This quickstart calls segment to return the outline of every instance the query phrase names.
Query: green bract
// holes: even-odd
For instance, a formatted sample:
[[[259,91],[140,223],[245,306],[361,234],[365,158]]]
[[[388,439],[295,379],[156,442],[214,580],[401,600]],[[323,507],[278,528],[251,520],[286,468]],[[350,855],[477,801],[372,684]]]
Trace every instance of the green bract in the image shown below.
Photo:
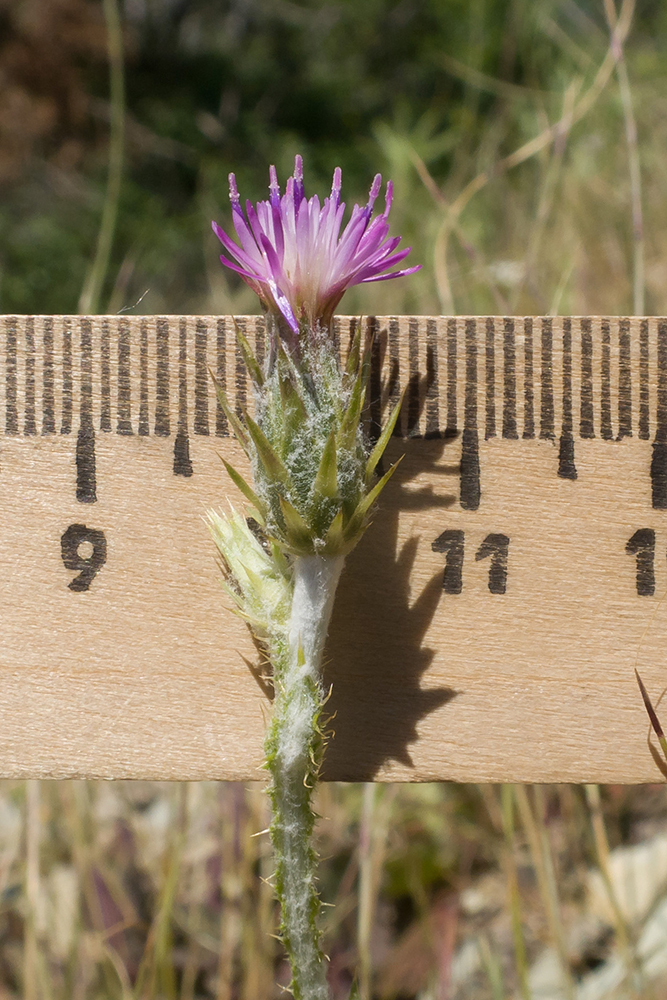
[[[210,530],[224,562],[224,568],[227,579],[225,589],[234,602],[238,612],[246,621],[257,638],[267,643],[275,639],[278,631],[285,631],[291,608],[292,592],[290,568],[280,550],[274,545],[264,547],[246,521],[239,513],[232,511],[226,517],[211,511],[208,516]]]
[[[282,550],[293,555],[345,556],[357,543],[369,523],[373,503],[393,473],[395,465],[375,484],[374,473],[393,431],[401,405],[395,407],[379,440],[371,448],[364,436],[362,421],[370,368],[370,344],[361,350],[361,328],[358,324],[345,368],[340,365],[335,345],[327,331],[311,336],[309,349],[295,359],[278,340],[267,370],[261,368],[242,334],[237,335],[254,386],[256,401],[255,418],[245,411],[240,418],[234,414],[220,386],[216,386],[218,395],[237,437],[251,461],[254,484],[253,488],[225,461],[230,476],[252,506],[251,513],[266,534]]]

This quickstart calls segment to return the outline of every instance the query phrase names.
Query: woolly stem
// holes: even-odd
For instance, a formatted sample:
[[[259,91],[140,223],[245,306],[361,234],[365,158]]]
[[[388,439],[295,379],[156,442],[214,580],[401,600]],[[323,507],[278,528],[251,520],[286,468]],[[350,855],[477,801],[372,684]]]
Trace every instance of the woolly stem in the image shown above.
[[[323,756],[323,739],[319,724],[325,694],[321,676],[322,657],[336,589],[345,557],[296,556],[293,565],[293,599],[286,639],[272,647],[275,689],[274,711],[266,743],[267,765],[273,779],[269,791],[273,809],[271,834],[276,860],[276,890],[282,909],[281,935],[292,966],[291,989],[296,1000],[329,1000],[324,959],[319,944],[317,921],[320,905],[315,883],[315,855],[311,842],[314,818],[311,806],[311,797]]]

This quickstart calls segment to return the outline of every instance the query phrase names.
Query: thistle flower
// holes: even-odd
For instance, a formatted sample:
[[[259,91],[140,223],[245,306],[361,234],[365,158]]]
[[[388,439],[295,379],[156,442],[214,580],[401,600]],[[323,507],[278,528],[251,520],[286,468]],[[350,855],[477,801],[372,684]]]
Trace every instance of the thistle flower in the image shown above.
[[[220,255],[221,263],[238,273],[257,294],[267,309],[283,319],[293,334],[298,336],[301,327],[313,331],[330,324],[335,309],[346,290],[354,285],[399,277],[419,270],[419,265],[399,270],[393,269],[404,260],[411,248],[398,249],[401,237],[389,237],[388,217],[392,201],[392,182],[387,183],[384,212],[372,218],[374,204],[381,189],[381,174],[375,176],[366,206],[354,205],[350,220],[340,233],[346,204],[340,201],[342,172],[335,168],[331,192],[321,207],[317,194],[307,200],[304,192],[302,158],[296,155],[293,176],[288,179],[285,194],[281,196],[275,166],[270,167],[270,198],[254,207],[248,199],[243,213],[234,173],[229,174],[233,221],[240,246],[214,221],[212,227],[229,256]]]
[[[272,664],[275,697],[264,747],[273,815],[270,830],[275,853],[275,888],[282,907],[280,931],[292,968],[291,992],[295,1000],[330,1000],[325,959],[320,946],[311,799],[323,759],[325,740],[321,718],[327,697],[321,672],[325,642],[336,590],[345,559],[368,527],[374,504],[396,466],[375,481],[379,463],[393,433],[401,403],[396,404],[376,442],[368,441],[363,428],[364,403],[369,382],[371,343],[358,323],[344,367],[332,337],[317,335],[330,326],[335,309],[346,289],[356,284],[389,279],[414,272],[418,267],[397,269],[410,250],[398,249],[400,237],[390,237],[388,219],[392,198],[392,182],[387,184],[384,213],[372,217],[382,178],[375,176],[366,207],[355,206],[344,230],[340,167],[334,171],[331,194],[321,207],[317,196],[305,199],[301,157],[296,157],[294,173],[281,197],[275,167],[270,167],[270,199],[242,209],[234,175],[229,174],[234,226],[240,246],[214,222],[212,226],[226,250],[220,261],[241,275],[276,319],[285,344],[274,338],[271,351],[261,364],[239,328],[236,337],[254,387],[255,415],[232,408],[223,387],[216,384],[219,401],[250,464],[250,481],[224,461],[232,481],[248,503],[243,512],[210,516],[210,526],[222,559],[228,594]],[[260,537],[247,525],[247,516],[256,523]]]

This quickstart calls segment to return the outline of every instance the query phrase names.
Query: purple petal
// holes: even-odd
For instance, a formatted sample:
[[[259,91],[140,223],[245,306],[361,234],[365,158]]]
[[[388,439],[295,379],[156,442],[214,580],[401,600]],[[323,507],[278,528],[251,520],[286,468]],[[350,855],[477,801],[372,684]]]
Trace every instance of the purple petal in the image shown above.
[[[403,260],[410,253],[410,248],[405,248],[392,254],[383,254],[374,258],[368,262],[364,270],[369,269],[378,273],[384,271]]]
[[[306,258],[308,251],[309,207],[305,197],[297,207],[295,203],[296,225],[296,249],[298,258]],[[304,259],[302,263],[307,267],[307,260]]]
[[[342,172],[340,167],[336,167],[333,176],[331,193],[330,197],[334,202],[337,207],[340,202],[340,195],[342,183]]]
[[[390,179],[387,184],[386,188],[385,199],[385,207],[383,215],[385,219],[387,219],[390,211],[393,199],[393,183]]]
[[[258,246],[261,247],[262,243],[262,236],[265,235],[256,211],[250,200],[246,200],[246,213],[254,237]]]
[[[416,265],[409,268],[387,274],[378,275],[373,277],[365,278],[359,283],[371,283],[371,282],[387,280],[408,275],[414,273],[422,268],[422,265]]]
[[[363,210],[356,204],[353,209],[352,215],[340,238],[336,252],[336,267],[340,270],[346,267],[348,262],[352,259],[357,250],[358,245],[366,226],[366,218]]]
[[[318,231],[321,213],[319,198],[317,195],[313,195],[309,201],[309,233],[311,248],[313,247],[316,237]]]
[[[369,192],[369,198],[365,209],[368,219],[372,213],[373,207],[380,190],[382,181],[381,174],[377,173],[375,176],[373,183]]]
[[[275,247],[279,257],[282,263],[284,257],[284,248],[285,244],[284,239],[282,216],[279,205],[272,205],[273,227]]]
[[[250,268],[256,268],[262,264],[262,258],[255,246],[255,254],[248,254],[241,248],[214,222],[212,225],[216,235],[227,251],[243,265]]]
[[[377,216],[371,223],[361,237],[357,247],[356,254],[360,255],[369,256],[377,252],[380,247],[387,237],[388,231],[388,225],[383,216]]]
[[[305,195],[303,181],[303,163],[301,155],[297,154],[295,158],[295,162],[293,178],[294,178],[294,192],[295,206],[298,208]]]
[[[250,257],[258,258],[258,251],[257,244],[249,228],[242,210],[239,203],[233,206],[232,219],[234,228],[244,250]]]
[[[267,283],[270,289],[274,300],[281,313],[294,333],[298,335],[299,331],[299,327],[289,302],[285,295],[279,290],[274,280],[270,278]]]
[[[364,260],[370,263],[378,263],[394,251],[400,242],[401,237],[394,237],[373,248],[359,246],[358,251],[353,260],[353,265]]]
[[[272,165],[269,170],[270,174],[270,183],[269,187],[270,191],[270,199],[272,207],[280,204],[280,191],[278,182],[276,169],[274,165]]]
[[[220,255],[219,259],[224,265],[237,273],[246,279],[248,279],[256,284],[260,284],[264,281],[260,276],[253,272],[244,270],[242,267],[227,259],[224,255]]]
[[[262,248],[265,254],[267,263],[271,273],[267,275],[267,281],[271,278],[284,281],[285,277],[283,270],[282,263],[278,257],[274,248],[269,239],[264,235],[262,235]]]

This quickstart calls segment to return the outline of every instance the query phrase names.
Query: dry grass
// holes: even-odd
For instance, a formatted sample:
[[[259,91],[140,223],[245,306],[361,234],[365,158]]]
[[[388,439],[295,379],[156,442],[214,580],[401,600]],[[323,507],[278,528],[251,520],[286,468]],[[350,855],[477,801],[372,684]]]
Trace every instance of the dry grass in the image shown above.
[[[363,999],[492,1000],[503,997],[564,998],[661,998],[660,977],[667,975],[667,927],[645,943],[667,891],[667,805],[662,787],[597,789],[434,785],[380,787],[324,785],[319,795],[322,896],[336,907],[324,909],[325,945],[330,956],[334,997],[347,998],[353,975],[359,973]],[[275,919],[268,838],[258,834],[267,824],[267,802],[259,785],[44,782],[3,784],[0,796],[0,996],[31,1000],[169,1000],[278,998],[289,975],[273,932]]]

